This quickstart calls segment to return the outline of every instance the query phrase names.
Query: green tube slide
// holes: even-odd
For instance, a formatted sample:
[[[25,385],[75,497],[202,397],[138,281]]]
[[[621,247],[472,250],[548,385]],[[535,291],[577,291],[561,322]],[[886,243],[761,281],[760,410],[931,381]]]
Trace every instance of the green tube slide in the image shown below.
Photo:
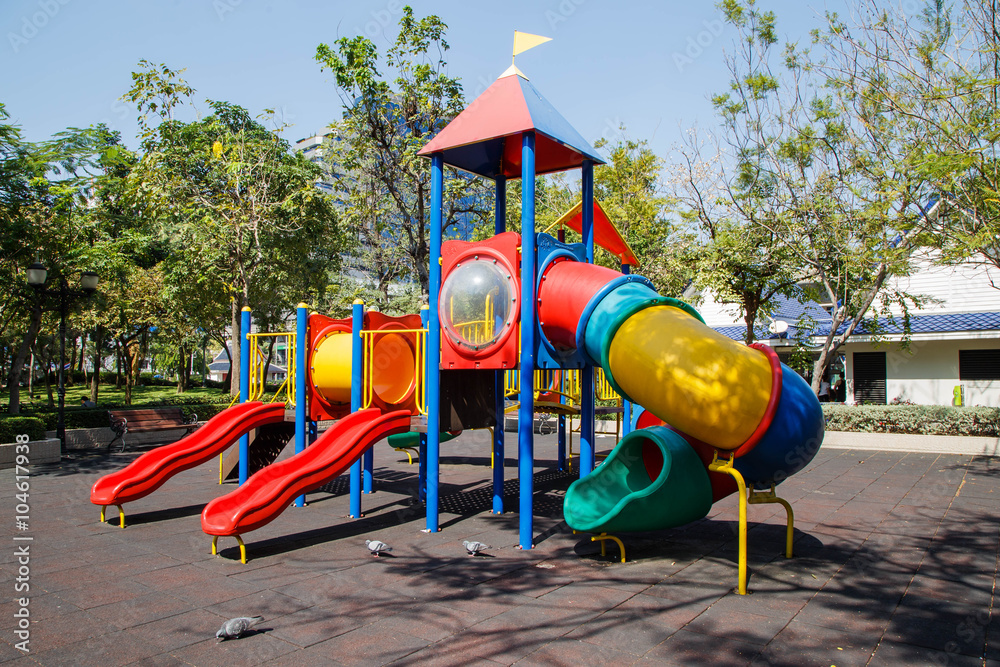
[[[570,527],[581,532],[618,532],[654,530],[687,524],[705,516],[712,505],[711,486],[706,469],[696,453],[680,435],[665,427],[652,427],[633,432],[624,437],[603,463],[590,474],[573,483],[568,490],[564,502],[564,517]]]

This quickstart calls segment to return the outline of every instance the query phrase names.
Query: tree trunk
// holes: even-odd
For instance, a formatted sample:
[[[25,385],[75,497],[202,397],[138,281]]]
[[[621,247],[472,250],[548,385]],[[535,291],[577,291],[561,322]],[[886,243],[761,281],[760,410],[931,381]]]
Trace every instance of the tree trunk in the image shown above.
[[[266,387],[270,365],[273,359],[275,345],[277,338],[275,337],[270,337],[267,355],[264,366],[264,377],[262,385]]]
[[[81,333],[80,338],[80,351],[77,363],[77,371],[83,373],[85,372],[85,360],[87,336],[86,333]],[[86,375],[85,378],[86,383]]]
[[[76,342],[78,338],[75,336],[70,336],[69,345],[71,352],[68,369],[68,373],[64,368],[64,384],[67,386],[73,386],[73,370],[76,366],[77,354]]]
[[[20,402],[20,386],[21,376],[24,364],[35,341],[37,334],[41,327],[42,313],[40,305],[31,309],[28,330],[25,335],[11,365],[8,377],[9,405],[8,414],[19,414]]]
[[[180,394],[184,392],[186,387],[186,372],[188,367],[188,361],[189,353],[185,344],[180,344],[178,351],[178,361],[176,393]]]
[[[115,387],[116,391],[122,389],[122,374],[123,362],[121,344],[117,339],[115,342],[116,364]]]
[[[52,385],[52,379],[53,359],[51,354],[46,354],[44,347],[39,349],[36,340],[35,351],[35,356],[39,359],[44,370],[44,385],[47,398],[47,407],[51,409],[55,406]]]
[[[230,362],[230,395],[235,396],[239,395],[240,385],[240,380],[241,336],[240,328],[241,322],[241,307],[236,299],[233,299],[231,313],[232,317],[231,321]]]
[[[138,365],[140,354],[140,344],[136,341],[119,340],[119,345],[122,353],[121,358],[125,371],[125,405],[132,405],[132,392],[135,382],[135,378],[138,373]]]
[[[91,392],[90,400],[96,404],[98,399],[101,372],[103,365],[102,353],[103,339],[103,327],[99,325],[96,329],[93,338],[95,344],[94,349],[94,367],[93,374],[91,378]]]

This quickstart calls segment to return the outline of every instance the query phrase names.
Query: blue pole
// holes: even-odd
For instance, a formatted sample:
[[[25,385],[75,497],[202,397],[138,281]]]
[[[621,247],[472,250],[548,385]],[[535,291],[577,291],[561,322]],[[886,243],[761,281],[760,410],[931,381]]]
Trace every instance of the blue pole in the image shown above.
[[[440,438],[440,322],[438,307],[438,299],[441,286],[441,263],[443,192],[443,156],[436,152],[432,157],[430,221],[429,274],[428,298],[429,312],[427,342],[426,393],[428,406],[427,413],[426,494],[426,529],[430,532],[439,532],[439,460]]]
[[[632,411],[632,402],[623,397],[622,406],[623,406],[622,427],[622,436],[628,435],[631,431]],[[621,272],[626,275],[630,274],[630,264],[621,264]]]
[[[559,415],[557,418],[557,469],[560,471],[566,471],[566,430],[567,420],[565,415]],[[560,372],[560,391],[564,394],[567,390],[567,381],[565,369]],[[565,242],[565,229],[561,225],[557,232],[557,240],[562,243]],[[560,404],[564,404],[568,401],[564,395],[559,395]]]
[[[245,305],[241,312],[240,335],[240,403],[246,403],[249,398],[250,372],[250,345],[249,336],[251,329],[251,308]],[[245,483],[248,478],[249,450],[249,434],[244,434],[239,441],[239,467],[238,471],[239,485]]]
[[[583,477],[593,470],[595,458],[595,430],[594,367],[586,363],[581,371],[581,417],[579,475]],[[586,256],[589,263],[594,263],[593,162],[585,159],[582,165],[582,235],[586,250]]]
[[[353,302],[352,315],[351,409],[352,413],[361,409],[362,403],[363,379],[363,344],[361,334],[363,329],[364,311],[364,300],[358,299]],[[361,506],[361,484],[362,462],[360,457],[352,465],[350,469],[350,518],[358,518],[362,517]]]
[[[492,513],[497,514],[502,514],[504,510],[503,494],[504,478],[505,445],[504,426],[505,421],[504,380],[505,370],[497,370],[495,374],[495,405],[496,423],[494,427],[492,444],[493,468],[492,484],[493,500]],[[506,232],[506,177],[498,176],[495,181],[495,233],[500,234]]]
[[[535,274],[536,252],[535,213],[535,135],[533,131],[523,133],[522,144],[522,204],[521,215],[522,239],[520,353],[520,384],[518,422],[518,468],[520,493],[519,504],[519,536],[521,549],[531,549],[533,545],[533,387],[535,332]]]
[[[307,311],[308,306],[304,303],[299,303],[296,312],[296,333],[295,366],[296,370],[295,387],[295,454],[304,451],[306,444],[306,422],[307,412],[306,379],[307,324],[308,320]],[[295,505],[302,508],[305,504],[305,494],[296,498]]]

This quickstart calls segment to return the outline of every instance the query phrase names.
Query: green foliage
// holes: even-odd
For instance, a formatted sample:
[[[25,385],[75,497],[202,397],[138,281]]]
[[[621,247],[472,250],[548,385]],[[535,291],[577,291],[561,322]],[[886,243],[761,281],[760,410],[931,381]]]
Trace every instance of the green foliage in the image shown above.
[[[984,407],[963,407],[910,405],[888,406],[857,406],[824,404],[823,408],[828,431],[851,431],[855,432],[1000,437],[1000,409]]]
[[[340,38],[333,45],[319,44],[315,57],[321,68],[332,72],[345,109],[343,117],[333,122],[323,150],[328,176],[343,206],[343,221],[352,247],[349,276],[340,278],[332,310],[350,305],[351,293],[369,290],[381,293],[376,301],[394,311],[410,301],[409,297],[397,298],[393,285],[415,283],[421,295],[427,294],[430,208],[430,161],[417,156],[420,149],[465,107],[460,80],[447,76],[445,22],[433,15],[418,20],[410,7],[404,7],[396,39],[381,55],[374,42],[362,36]],[[443,221],[446,236],[470,237],[475,227],[488,222],[492,206],[490,190],[483,180],[448,168],[446,172]]]
[[[31,441],[44,440],[46,428],[43,420],[36,417],[24,416],[16,416],[0,415],[0,444],[17,443],[17,437],[23,435],[27,435]]]

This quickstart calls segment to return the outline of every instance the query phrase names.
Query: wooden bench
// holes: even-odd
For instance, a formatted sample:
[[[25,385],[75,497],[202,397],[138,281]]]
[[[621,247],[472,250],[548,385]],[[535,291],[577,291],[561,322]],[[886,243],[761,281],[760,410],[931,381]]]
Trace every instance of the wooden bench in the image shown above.
[[[197,415],[192,413],[187,415],[181,407],[161,407],[157,408],[111,410],[108,414],[110,427],[116,436],[107,444],[108,451],[116,440],[121,439],[121,451],[125,450],[126,444],[124,438],[125,434],[130,433],[150,432],[179,429],[186,429],[185,436],[197,428]]]

